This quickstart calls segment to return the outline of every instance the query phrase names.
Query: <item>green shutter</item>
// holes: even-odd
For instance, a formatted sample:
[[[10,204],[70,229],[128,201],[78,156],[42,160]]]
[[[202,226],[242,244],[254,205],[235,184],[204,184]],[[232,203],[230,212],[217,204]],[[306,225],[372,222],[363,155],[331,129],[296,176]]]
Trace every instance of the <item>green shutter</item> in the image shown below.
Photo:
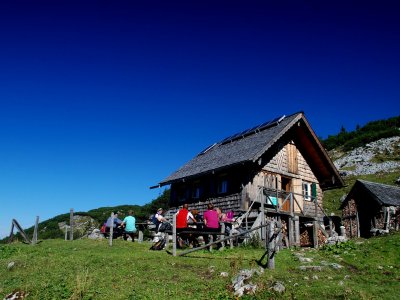
[[[317,197],[317,187],[316,183],[312,183],[311,186],[312,200],[316,199]]]

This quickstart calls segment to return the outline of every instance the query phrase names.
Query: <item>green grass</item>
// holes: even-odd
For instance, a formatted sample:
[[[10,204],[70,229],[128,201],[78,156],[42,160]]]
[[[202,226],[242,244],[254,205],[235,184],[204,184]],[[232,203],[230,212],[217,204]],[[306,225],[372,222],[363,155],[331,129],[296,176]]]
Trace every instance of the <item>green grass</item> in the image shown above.
[[[146,242],[141,244],[116,240],[111,248],[106,241],[79,240],[75,241],[47,240],[35,246],[18,243],[0,246],[0,299],[13,290],[29,291],[29,299],[235,299],[231,287],[232,278],[238,274],[239,270],[259,267],[256,262],[265,252],[261,249],[238,248],[231,250],[208,252],[204,250],[192,253],[185,257],[174,257],[163,251],[149,251],[150,244]],[[285,249],[276,255],[276,270],[266,270],[263,274],[254,276],[251,281],[258,286],[256,295],[242,297],[242,299],[396,299],[400,288],[400,233],[387,236],[351,242],[337,246],[328,247],[324,250]],[[303,252],[305,256],[315,259],[311,265],[320,265],[325,262],[341,264],[344,268],[336,270],[329,266],[325,266],[322,272],[301,271],[298,266],[302,265],[294,256],[294,252]],[[282,295],[274,293],[270,288],[275,281],[281,281],[287,290]],[[16,265],[8,271],[7,266],[11,261]],[[220,276],[221,272],[227,272],[229,277]]]

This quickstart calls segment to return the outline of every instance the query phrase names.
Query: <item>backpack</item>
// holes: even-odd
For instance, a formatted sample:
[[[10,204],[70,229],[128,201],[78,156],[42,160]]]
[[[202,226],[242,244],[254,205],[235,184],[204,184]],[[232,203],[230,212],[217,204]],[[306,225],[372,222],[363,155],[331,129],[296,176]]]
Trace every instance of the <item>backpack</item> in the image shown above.
[[[159,227],[158,230],[159,232],[172,231],[172,225],[168,222],[162,222]]]
[[[153,244],[150,248],[150,250],[163,250],[163,249],[165,246],[166,242],[165,238],[160,238],[160,240],[159,240]]]

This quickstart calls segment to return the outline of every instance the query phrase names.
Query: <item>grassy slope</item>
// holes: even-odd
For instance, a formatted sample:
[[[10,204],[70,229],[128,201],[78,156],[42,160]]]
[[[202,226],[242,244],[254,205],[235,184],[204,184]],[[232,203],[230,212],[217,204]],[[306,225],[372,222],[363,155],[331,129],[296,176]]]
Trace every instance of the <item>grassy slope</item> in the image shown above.
[[[263,250],[246,249],[242,248],[209,253],[205,251],[195,252],[186,257],[173,257],[164,251],[149,251],[149,243],[138,244],[116,240],[113,247],[109,247],[107,241],[76,240],[72,242],[60,240],[47,240],[35,246],[16,244],[0,246],[0,299],[16,288],[30,293],[29,299],[218,299],[234,299],[230,286],[232,278],[242,269],[257,267],[256,260],[262,256]],[[338,271],[326,265],[322,272],[311,273],[299,270],[300,264],[293,255],[293,250],[282,250],[276,257],[276,270],[268,270],[250,280],[258,286],[256,296],[246,296],[242,299],[396,299],[400,286],[400,233],[389,236],[351,242],[339,248],[331,248],[327,250],[301,250],[306,256],[314,259],[313,265],[321,265],[321,261],[340,263],[344,267]],[[282,281],[287,291],[282,295],[274,294],[269,288],[276,281]],[[7,266],[12,260],[16,267],[7,271]],[[221,277],[220,272],[229,272],[229,277]]]

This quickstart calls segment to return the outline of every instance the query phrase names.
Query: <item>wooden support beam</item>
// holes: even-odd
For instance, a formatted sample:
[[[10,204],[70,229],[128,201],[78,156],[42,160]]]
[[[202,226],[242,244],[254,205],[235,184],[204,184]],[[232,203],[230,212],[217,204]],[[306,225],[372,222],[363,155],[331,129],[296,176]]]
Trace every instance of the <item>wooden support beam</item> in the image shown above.
[[[299,216],[296,216],[293,218],[294,222],[294,243],[296,246],[300,246],[300,227]]]
[[[313,244],[314,248],[318,248],[318,236],[319,226],[319,222],[316,220],[314,220],[313,223]]]

